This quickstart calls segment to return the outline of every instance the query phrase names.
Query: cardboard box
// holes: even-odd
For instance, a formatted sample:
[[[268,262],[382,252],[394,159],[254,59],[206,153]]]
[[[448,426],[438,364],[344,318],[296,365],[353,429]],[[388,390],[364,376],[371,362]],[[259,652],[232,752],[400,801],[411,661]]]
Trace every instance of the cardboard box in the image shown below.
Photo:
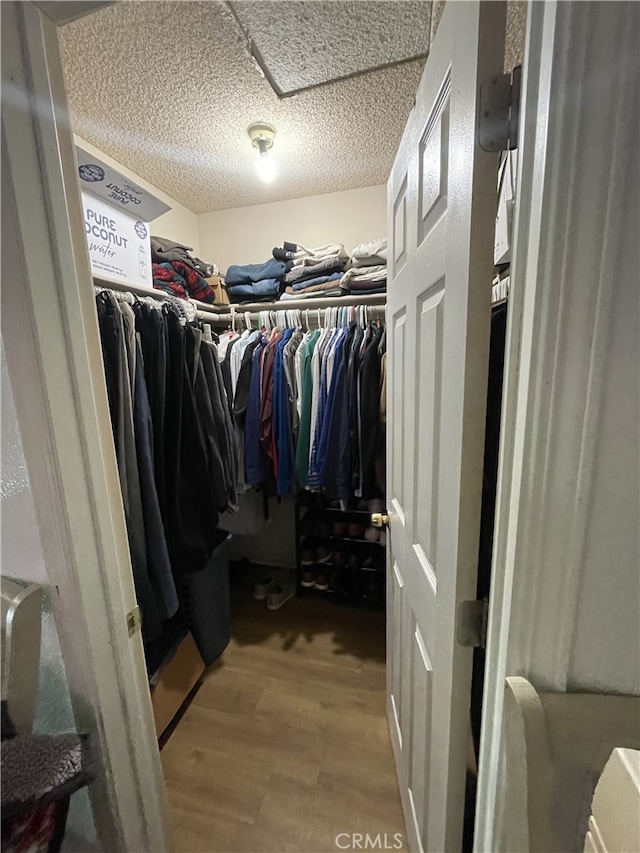
[[[170,206],[161,201],[148,191],[130,181],[118,171],[76,146],[78,167],[85,221],[85,229],[92,270],[96,277],[114,278],[124,282],[153,287],[149,223],[169,210]]]
[[[230,304],[227,292],[224,286],[224,279],[220,276],[212,276],[206,279],[207,283],[215,290],[216,294],[214,305],[228,305]]]
[[[182,641],[176,653],[169,663],[163,668],[158,681],[152,693],[152,702],[156,731],[158,738],[169,724],[191,691],[203,674],[205,667],[192,635],[189,633]]]

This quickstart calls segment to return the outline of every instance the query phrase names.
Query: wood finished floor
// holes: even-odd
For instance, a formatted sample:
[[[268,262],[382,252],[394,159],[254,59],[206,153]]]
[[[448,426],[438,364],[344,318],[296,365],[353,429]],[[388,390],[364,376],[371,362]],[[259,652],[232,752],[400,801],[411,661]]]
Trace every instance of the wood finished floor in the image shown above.
[[[253,600],[249,582],[234,597],[233,638],[221,661],[208,672],[203,685],[161,753],[174,821],[176,849],[180,853],[286,853],[335,853],[339,848],[335,840],[338,833],[386,834],[390,846],[397,832],[406,837],[385,712],[385,664],[384,615],[357,610],[314,599],[291,600],[278,612],[267,611],[265,603]]]

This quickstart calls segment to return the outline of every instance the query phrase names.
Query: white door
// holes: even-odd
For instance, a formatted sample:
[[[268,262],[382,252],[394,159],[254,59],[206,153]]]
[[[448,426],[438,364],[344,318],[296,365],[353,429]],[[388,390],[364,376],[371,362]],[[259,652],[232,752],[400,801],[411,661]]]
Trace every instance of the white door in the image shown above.
[[[389,181],[388,192],[388,229],[391,251],[388,308],[389,359],[388,504],[390,519],[388,586],[388,711],[410,846],[413,850],[457,851],[461,848],[469,720],[472,650],[456,644],[456,612],[459,601],[475,599],[481,495],[490,313],[493,240],[496,206],[497,158],[480,150],[476,140],[479,83],[503,70],[505,5],[501,2],[447,2]]]
[[[507,333],[501,444],[478,787],[475,851],[525,851],[512,840],[523,836],[510,804],[514,791],[523,791],[520,769],[510,760],[523,743],[504,719],[505,679],[524,675],[537,691],[640,695],[640,540],[640,302],[638,296],[640,197],[638,130],[640,123],[640,67],[638,61],[640,7],[635,3],[534,2],[529,4],[519,132],[514,243]],[[530,815],[543,816],[553,829],[555,850],[582,850],[583,840],[575,836],[589,810],[589,788],[583,786],[584,804],[569,785],[556,787],[551,818],[539,800],[534,776],[528,781]],[[529,825],[530,850],[552,850]]]
[[[43,565],[39,569],[56,622],[76,729],[89,733],[102,768],[88,790],[101,849],[161,853],[169,847],[169,817],[150,700],[140,631],[130,632],[126,617],[136,603],[110,420],[77,173],[55,25],[33,2],[0,3],[2,38],[2,246],[3,261],[2,338],[38,528],[33,543],[40,539]],[[48,687],[61,693],[65,681],[58,677],[60,658],[49,645],[42,660]],[[45,5],[57,16],[78,13],[87,3]],[[19,579],[31,579],[16,559],[14,570]]]

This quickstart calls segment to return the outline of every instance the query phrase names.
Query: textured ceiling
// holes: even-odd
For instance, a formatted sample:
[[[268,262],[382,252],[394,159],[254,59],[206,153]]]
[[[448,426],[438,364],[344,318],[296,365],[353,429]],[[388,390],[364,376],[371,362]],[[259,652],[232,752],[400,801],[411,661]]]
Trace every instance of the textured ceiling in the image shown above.
[[[279,93],[283,94],[369,70],[373,68],[426,55],[429,45],[431,4],[420,0],[411,3],[404,0],[387,3],[344,0],[340,2],[317,2],[286,0],[277,3],[277,13],[274,15],[274,3],[261,0],[238,0],[229,4],[237,16],[240,24],[260,57]],[[287,47],[283,51],[283,38]]]
[[[239,23],[222,2],[121,2],[68,25],[59,31],[73,125],[78,134],[197,213],[380,184],[386,182],[417,88],[425,60],[414,60],[279,99],[250,56]],[[287,33],[299,56],[306,43],[315,57],[309,73],[318,75],[318,57],[326,56],[326,75],[336,77],[391,60],[380,33],[371,42],[366,26],[345,33],[345,23],[333,2],[247,4],[268,7],[271,14],[268,30],[251,19],[251,38],[278,50],[274,35],[282,21],[280,52],[288,56]],[[273,185],[262,184],[257,177],[246,127],[256,121],[267,121],[277,129],[274,152],[279,174]],[[393,32],[396,12],[404,6],[420,7],[420,3],[358,1],[360,20],[371,14]],[[288,62],[275,64],[294,84],[303,79]],[[409,54],[422,38],[409,41]],[[235,3],[235,14],[242,14],[242,4]],[[298,7],[303,7],[314,6],[313,14]],[[430,19],[427,10],[421,20]]]

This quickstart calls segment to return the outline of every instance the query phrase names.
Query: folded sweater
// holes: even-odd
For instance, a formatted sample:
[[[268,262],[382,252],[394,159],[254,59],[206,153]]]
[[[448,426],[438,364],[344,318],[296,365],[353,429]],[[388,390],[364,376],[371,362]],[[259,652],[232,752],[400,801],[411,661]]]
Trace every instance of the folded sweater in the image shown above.
[[[294,283],[292,287],[294,291],[300,291],[305,290],[316,285],[321,285],[330,282],[339,281],[343,275],[343,271],[337,271],[332,273],[303,279]]]
[[[346,285],[342,284],[340,285],[345,289],[347,289],[356,294],[362,292],[370,290],[374,288],[382,287],[383,290],[386,289],[386,278],[377,280],[367,279],[351,279]]]
[[[341,286],[346,287],[351,280],[365,279],[375,281],[379,281],[387,278],[387,268],[386,264],[381,264],[365,267],[352,267],[345,272],[341,282]]]
[[[347,291],[343,290],[339,287],[334,286],[325,291],[315,291],[317,290],[307,291],[295,292],[289,287],[286,292],[281,295],[280,301],[284,301],[296,299],[306,299],[311,301],[315,298],[333,298],[343,296]]]
[[[241,285],[254,283],[265,280],[282,280],[285,274],[292,266],[292,262],[288,262],[280,261],[272,258],[262,264],[232,265],[228,268],[225,278],[227,285]]]
[[[311,266],[294,266],[285,276],[285,282],[289,284],[293,284],[306,278],[311,278],[323,275],[329,275],[335,272],[344,271],[346,260],[332,256],[319,261]]]
[[[281,282],[276,279],[264,279],[254,283],[244,284],[229,285],[227,280],[226,291],[231,303],[236,303],[244,301],[253,301],[269,299],[277,299],[280,293],[281,287]]]
[[[298,245],[294,255],[294,266],[311,266],[330,257],[342,260],[347,261],[348,257],[343,244],[336,243],[334,244],[328,244],[311,249]],[[289,245],[284,243],[286,249]]]
[[[351,255],[351,265],[356,267],[386,264],[387,260],[387,238],[379,238],[366,243],[361,244],[353,249]]]

